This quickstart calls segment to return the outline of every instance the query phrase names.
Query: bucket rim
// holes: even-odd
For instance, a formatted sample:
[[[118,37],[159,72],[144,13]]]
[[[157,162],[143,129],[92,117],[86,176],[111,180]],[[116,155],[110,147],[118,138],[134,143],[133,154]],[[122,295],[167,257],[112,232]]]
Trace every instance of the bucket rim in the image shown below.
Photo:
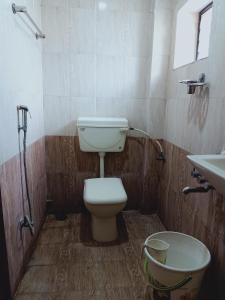
[[[208,249],[205,244],[196,238],[190,235],[179,232],[173,231],[161,231],[150,235],[145,241],[145,242],[150,239],[155,237],[158,234],[163,234],[161,233],[169,234],[169,233],[185,236],[194,240],[198,243],[205,248],[207,254],[207,258],[205,263],[200,267],[192,268],[177,268],[163,264],[158,261],[153,257],[150,255],[146,248],[144,248],[144,252],[145,254],[148,258],[150,260],[154,263],[159,267],[163,269],[165,269],[176,272],[181,273],[191,273],[200,271],[204,269],[208,266],[211,261],[211,255]]]

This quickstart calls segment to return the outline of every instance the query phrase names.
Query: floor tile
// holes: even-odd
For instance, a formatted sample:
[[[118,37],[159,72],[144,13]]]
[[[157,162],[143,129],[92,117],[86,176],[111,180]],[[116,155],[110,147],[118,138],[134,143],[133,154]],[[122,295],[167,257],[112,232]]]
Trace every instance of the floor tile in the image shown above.
[[[56,221],[54,216],[48,216],[40,234],[36,247],[28,264],[26,273],[21,281],[15,297],[16,300],[38,300],[42,299],[49,300],[84,300],[88,299],[99,300],[149,300],[146,291],[147,284],[143,269],[143,260],[141,257],[141,250],[145,239],[151,234],[155,232],[165,230],[156,215],[142,215],[135,211],[123,213],[130,240],[119,245],[103,247],[88,247],[81,243],[79,237],[79,229],[80,215],[69,215],[67,219],[63,221]]]

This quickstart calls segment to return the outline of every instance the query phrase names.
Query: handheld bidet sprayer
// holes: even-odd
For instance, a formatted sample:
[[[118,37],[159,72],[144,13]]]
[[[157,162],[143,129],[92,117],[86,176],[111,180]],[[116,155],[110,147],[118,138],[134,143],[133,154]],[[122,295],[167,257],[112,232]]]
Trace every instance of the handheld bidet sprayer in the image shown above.
[[[25,189],[26,197],[28,202],[29,214],[29,216],[25,215],[25,211],[23,217],[20,221],[20,228],[29,228],[31,235],[34,235],[34,226],[32,214],[31,202],[28,184],[27,166],[26,157],[26,148],[27,128],[27,115],[29,112],[28,106],[20,105],[16,107],[18,108],[17,109],[18,130],[19,146],[20,159],[21,179],[21,184],[23,199],[23,201],[25,201],[23,183],[23,175],[24,173]],[[21,152],[20,141],[20,132],[23,131],[23,152]],[[22,153],[23,155],[23,171],[25,172],[22,172]],[[20,111],[21,113],[21,119],[20,116]]]

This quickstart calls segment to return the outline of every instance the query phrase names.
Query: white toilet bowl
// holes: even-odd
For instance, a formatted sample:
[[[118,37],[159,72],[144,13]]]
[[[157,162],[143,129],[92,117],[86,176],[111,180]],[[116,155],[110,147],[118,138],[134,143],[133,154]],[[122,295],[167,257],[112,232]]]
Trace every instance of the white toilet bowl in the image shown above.
[[[85,180],[84,193],[84,202],[86,207],[91,214],[92,218],[92,233],[93,237],[96,241],[105,242],[113,241],[117,238],[118,234],[116,220],[116,215],[125,207],[127,200],[127,195],[124,189],[122,182],[120,178],[96,178],[94,179],[89,179]]]

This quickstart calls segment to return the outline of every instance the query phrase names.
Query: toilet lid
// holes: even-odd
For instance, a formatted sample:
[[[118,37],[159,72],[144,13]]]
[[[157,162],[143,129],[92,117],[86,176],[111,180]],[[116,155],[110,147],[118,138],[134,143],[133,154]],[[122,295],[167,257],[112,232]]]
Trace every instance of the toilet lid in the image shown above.
[[[84,193],[84,199],[87,203],[94,204],[110,204],[123,203],[127,201],[127,195],[123,186],[122,182],[120,178],[97,178],[93,179],[89,179],[85,180]]]

